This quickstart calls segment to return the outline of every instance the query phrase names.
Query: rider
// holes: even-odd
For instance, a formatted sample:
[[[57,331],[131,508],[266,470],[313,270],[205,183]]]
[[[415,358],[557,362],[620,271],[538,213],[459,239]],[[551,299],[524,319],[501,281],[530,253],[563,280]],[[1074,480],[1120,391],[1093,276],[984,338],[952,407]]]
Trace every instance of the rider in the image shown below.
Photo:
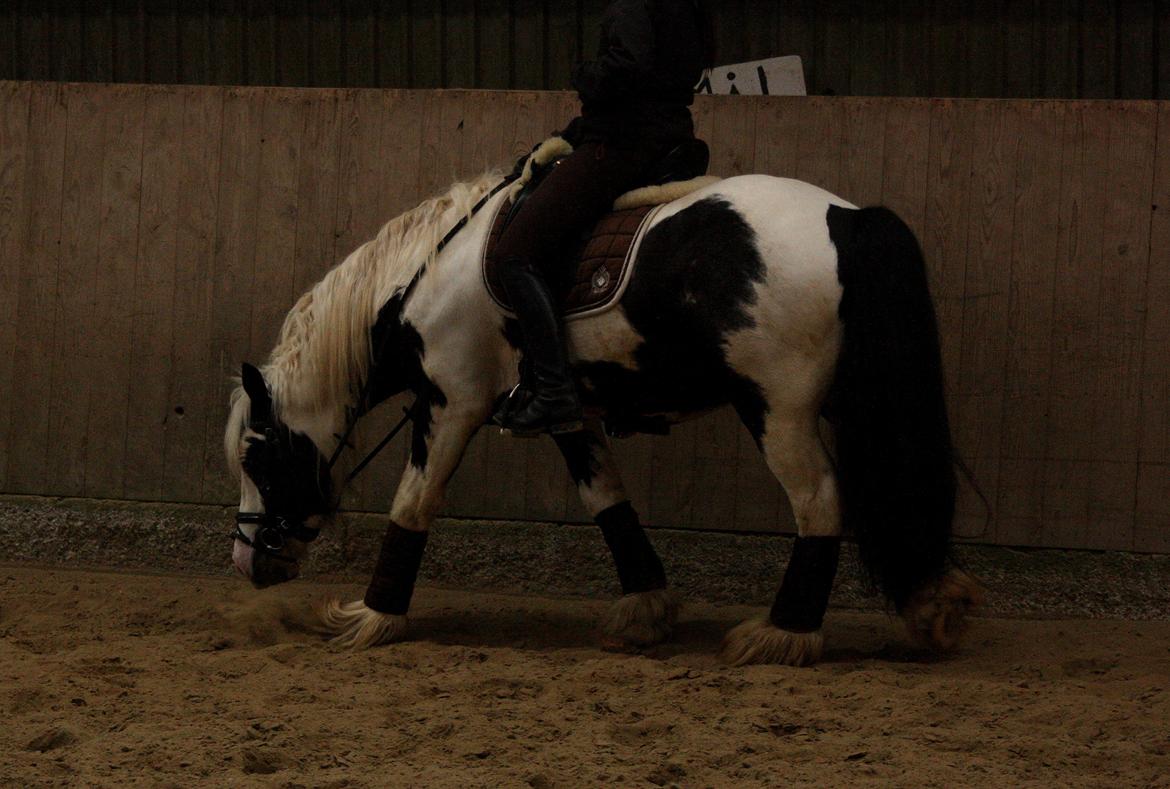
[[[654,167],[675,147],[695,137],[689,106],[704,67],[710,66],[710,35],[701,0],[614,0],[604,13],[598,57],[577,67],[572,80],[582,104],[581,114],[560,134],[575,151],[552,170],[499,237],[496,254],[501,263],[501,278],[520,324],[529,371],[525,385],[531,389],[511,398],[494,420],[517,435],[578,430],[582,418],[580,401],[567,364],[558,308],[551,297],[545,274],[573,235],[596,222],[622,193],[647,183]]]

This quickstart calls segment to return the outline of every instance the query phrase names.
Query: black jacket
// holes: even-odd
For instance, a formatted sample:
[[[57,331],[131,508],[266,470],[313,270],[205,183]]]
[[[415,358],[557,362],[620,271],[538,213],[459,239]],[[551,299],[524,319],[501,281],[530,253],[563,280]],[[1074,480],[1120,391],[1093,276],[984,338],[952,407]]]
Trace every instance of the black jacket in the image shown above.
[[[693,124],[689,109],[693,101],[693,89],[702,76],[703,46],[700,17],[695,0],[614,0],[603,16],[601,39],[597,59],[578,65],[572,80],[582,102],[582,115],[567,130],[570,143],[593,141],[664,144],[680,142],[693,137]]]

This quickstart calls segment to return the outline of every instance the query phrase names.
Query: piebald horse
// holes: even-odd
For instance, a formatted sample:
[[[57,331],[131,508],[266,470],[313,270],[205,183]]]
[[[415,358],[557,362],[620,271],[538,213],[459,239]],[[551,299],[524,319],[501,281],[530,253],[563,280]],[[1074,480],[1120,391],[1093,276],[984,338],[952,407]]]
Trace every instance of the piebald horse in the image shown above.
[[[727,633],[722,654],[732,664],[766,662],[802,665],[820,658],[822,627],[843,533],[853,538],[871,583],[906,621],[911,635],[936,648],[954,647],[979,587],[953,564],[950,546],[957,483],[943,388],[937,328],[921,250],[910,229],[886,207],[861,209],[809,183],[757,174],[717,181],[661,207],[643,238],[628,284],[614,307],[568,322],[566,331],[572,365],[590,418],[585,431],[555,437],[579,492],[612,552],[623,590],[603,625],[610,638],[638,647],[667,639],[676,621],[678,601],[627,497],[601,421],[649,417],[675,423],[731,404],[790,498],[798,529],[793,554],[769,615],[742,623]],[[395,495],[376,572],[363,601],[323,603],[318,613],[338,643],[359,648],[401,639],[426,536],[468,443],[517,381],[516,327],[487,293],[480,263],[494,208],[511,197],[497,172],[466,182],[390,221],[299,299],[284,321],[276,347],[262,368],[245,365],[224,436],[227,459],[242,484],[233,563],[257,588],[292,579],[310,542],[335,514],[341,480],[335,464],[351,422],[396,393],[413,391],[411,454]],[[440,242],[462,219],[468,222],[444,247]]]

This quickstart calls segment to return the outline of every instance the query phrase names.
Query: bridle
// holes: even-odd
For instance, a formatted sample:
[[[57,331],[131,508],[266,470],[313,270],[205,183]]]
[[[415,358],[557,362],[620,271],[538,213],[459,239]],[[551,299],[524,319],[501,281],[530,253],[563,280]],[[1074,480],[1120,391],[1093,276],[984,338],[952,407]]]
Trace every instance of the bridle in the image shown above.
[[[262,512],[236,512],[236,526],[230,537],[262,553],[281,561],[295,561],[281,554],[291,538],[308,544],[319,536],[320,530],[306,525],[300,517],[266,511]],[[358,420],[368,409],[368,399],[376,365],[383,356],[389,336],[386,332],[373,358],[370,370],[361,388],[356,407],[347,409],[346,425],[331,456],[322,468],[319,479],[331,479],[332,470],[347,447]],[[294,454],[290,430],[278,424],[270,409],[265,419],[249,419],[249,429],[264,436],[265,459],[271,463],[282,463]],[[323,512],[337,510],[344,490],[417,414],[420,404],[425,404],[426,399],[417,397],[412,405],[404,409],[404,416],[397,424],[347,475],[333,500],[322,507]],[[437,244],[433,257],[437,257],[450,242],[489,201],[520,176],[515,172],[506,177],[479,200],[468,214],[464,215]],[[410,281],[397,296],[402,310],[427,269],[425,264],[420,266]],[[259,486],[262,501],[269,501],[273,492],[271,483],[266,482]],[[259,526],[251,539],[242,529],[242,524]]]

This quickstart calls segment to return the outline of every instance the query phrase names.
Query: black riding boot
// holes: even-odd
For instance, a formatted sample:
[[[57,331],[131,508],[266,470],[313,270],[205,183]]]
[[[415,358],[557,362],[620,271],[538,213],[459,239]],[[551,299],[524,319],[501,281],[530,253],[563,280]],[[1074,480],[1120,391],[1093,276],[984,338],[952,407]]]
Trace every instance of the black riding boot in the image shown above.
[[[522,329],[528,373],[525,383],[531,390],[526,397],[518,392],[506,402],[493,421],[517,436],[533,436],[543,432],[564,433],[582,429],[582,411],[575,385],[569,373],[558,312],[542,274],[533,266],[512,260],[503,262],[500,268],[501,278]]]

